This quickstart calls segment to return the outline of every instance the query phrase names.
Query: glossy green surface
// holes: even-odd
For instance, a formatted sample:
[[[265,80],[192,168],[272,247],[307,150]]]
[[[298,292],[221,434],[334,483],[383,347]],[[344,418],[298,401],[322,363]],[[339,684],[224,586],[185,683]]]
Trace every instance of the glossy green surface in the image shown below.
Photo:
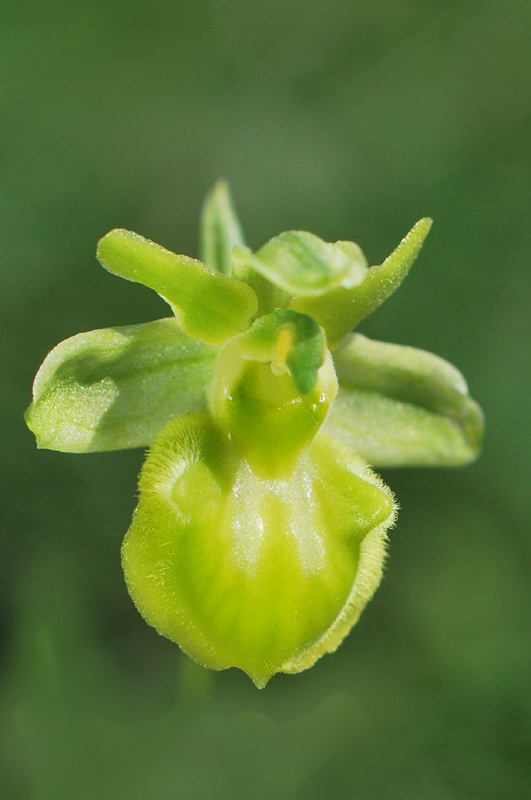
[[[310,393],[300,396],[294,389],[292,380],[288,375],[272,376],[270,365],[249,362],[243,368],[238,380],[234,386],[225,407],[218,410],[236,447],[249,461],[257,475],[277,478],[289,476],[302,447],[313,439],[325,417],[336,391],[336,384],[332,366],[328,363],[321,379]]]
[[[311,318],[288,310],[277,310],[269,315],[259,318],[246,333],[234,338],[220,351],[213,379],[208,390],[210,410],[214,418],[242,456],[246,458],[257,475],[266,478],[289,477],[302,448],[311,442],[323,421],[337,392],[337,382],[331,356],[327,353],[324,332]]]

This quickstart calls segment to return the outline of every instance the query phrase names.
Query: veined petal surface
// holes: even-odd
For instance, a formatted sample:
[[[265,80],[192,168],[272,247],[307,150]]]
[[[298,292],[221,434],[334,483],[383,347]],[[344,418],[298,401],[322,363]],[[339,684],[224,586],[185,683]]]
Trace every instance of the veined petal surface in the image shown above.
[[[414,348],[372,341],[360,334],[351,334],[341,346],[334,351],[334,362],[339,382],[339,391],[323,425],[323,431],[334,435],[376,467],[419,466],[461,466],[474,460],[480,452],[483,429],[483,415],[479,406],[469,395],[467,385],[461,373],[447,361],[428,352]]]
[[[26,414],[27,424],[36,436],[38,447],[67,452],[89,452],[121,449],[149,445],[169,420],[176,415],[204,409],[206,402],[206,387],[213,374],[217,349],[191,339],[182,333],[175,318],[168,318],[144,324],[103,329],[79,334],[62,342],[48,355],[36,376],[33,389],[33,401]]]

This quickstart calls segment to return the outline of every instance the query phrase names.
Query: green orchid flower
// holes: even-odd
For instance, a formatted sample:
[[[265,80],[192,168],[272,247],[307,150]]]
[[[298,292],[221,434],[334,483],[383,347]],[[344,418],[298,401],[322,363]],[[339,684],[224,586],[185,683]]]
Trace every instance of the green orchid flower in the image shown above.
[[[172,253],[134,233],[116,229],[100,239],[96,256],[108,271],[154,289],[170,306],[174,316],[145,324],[113,328],[77,335],[59,344],[46,358],[37,375],[26,420],[40,447],[69,452],[89,452],[151,446],[140,477],[140,498],[123,545],[123,566],[129,591],[143,618],[202,665],[216,670],[241,667],[260,688],[277,672],[295,673],[310,667],[321,655],[334,651],[351,629],[380,582],[387,534],[398,513],[395,497],[370,467],[409,466],[461,466],[478,457],[484,420],[460,373],[444,360],[420,350],[370,340],[352,330],[402,284],[431,227],[431,219],[421,219],[383,263],[369,268],[361,249],[352,242],[327,243],[307,232],[289,231],[274,238],[254,253],[247,247],[226,185],[219,182],[206,200],[201,227],[202,261]]]

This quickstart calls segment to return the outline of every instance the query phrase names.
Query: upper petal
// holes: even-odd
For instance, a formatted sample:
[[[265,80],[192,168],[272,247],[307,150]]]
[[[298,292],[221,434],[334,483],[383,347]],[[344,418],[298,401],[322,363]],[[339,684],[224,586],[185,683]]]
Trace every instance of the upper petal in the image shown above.
[[[119,229],[110,232],[98,242],[97,257],[107,270],[126,279],[140,283],[156,291],[171,305],[183,332],[199,341],[213,345],[220,345],[248,327],[258,308],[258,302],[254,291],[242,282],[209,269],[202,263],[186,256],[173,253],[133,232]]]

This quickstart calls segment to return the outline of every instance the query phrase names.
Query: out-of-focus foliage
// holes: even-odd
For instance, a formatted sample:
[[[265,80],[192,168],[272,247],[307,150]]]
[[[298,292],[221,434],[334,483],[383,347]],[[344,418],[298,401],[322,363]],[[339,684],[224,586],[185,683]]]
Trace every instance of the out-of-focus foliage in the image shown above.
[[[255,798],[363,800],[529,797],[528,751],[531,743],[529,478],[530,316],[531,63],[529,56],[530,4],[523,0],[424,3],[414,0],[388,2],[196,0],[67,4],[6,1],[0,34],[0,201],[2,490],[0,739],[0,796],[15,800],[137,800]],[[340,652],[299,677],[279,676],[260,694],[236,671],[207,677],[141,621],[126,594],[118,551],[133,510],[141,451],[73,456],[36,450],[22,419],[35,370],[53,344],[79,331],[163,317],[166,306],[151,293],[107,276],[93,257],[95,242],[109,229],[124,226],[179,252],[199,255],[196,223],[204,193],[220,175],[230,179],[250,245],[255,250],[282,229],[309,229],[328,241],[355,239],[373,264],[380,263],[413,221],[427,214],[436,220],[429,243],[402,290],[360,328],[369,336],[438,352],[462,370],[488,418],[483,460],[461,472],[398,473],[391,478],[403,509],[391,541],[388,571],[379,593]]]

